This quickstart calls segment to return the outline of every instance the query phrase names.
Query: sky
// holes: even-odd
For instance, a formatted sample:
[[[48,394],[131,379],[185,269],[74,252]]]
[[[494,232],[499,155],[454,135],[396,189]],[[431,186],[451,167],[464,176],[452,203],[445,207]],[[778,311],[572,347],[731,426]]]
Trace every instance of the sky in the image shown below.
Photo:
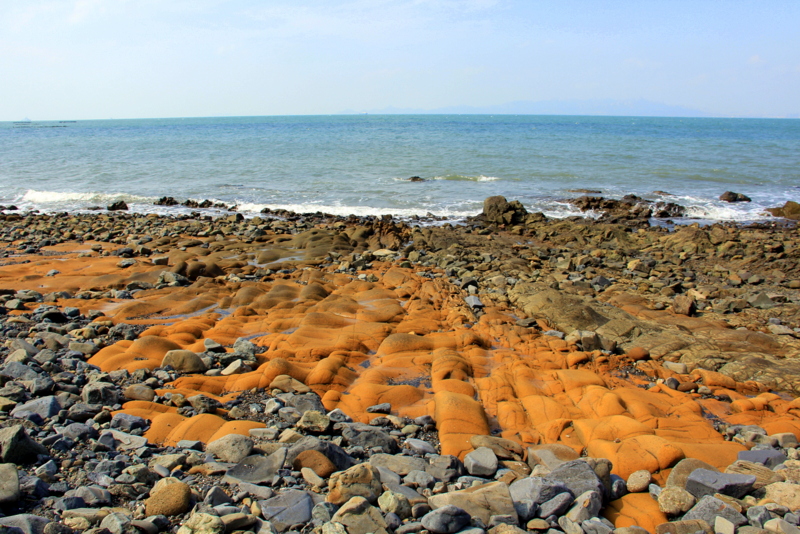
[[[603,0],[322,0],[0,0],[0,121],[258,115],[333,114],[345,111],[368,112],[390,108],[432,110],[456,106],[485,107],[517,102],[639,100],[694,110],[699,114],[741,117],[784,117],[800,115],[800,0]]]

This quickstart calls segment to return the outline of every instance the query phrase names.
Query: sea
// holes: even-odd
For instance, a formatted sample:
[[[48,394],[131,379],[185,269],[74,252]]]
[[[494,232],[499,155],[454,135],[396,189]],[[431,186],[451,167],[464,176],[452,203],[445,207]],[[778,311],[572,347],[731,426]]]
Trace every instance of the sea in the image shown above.
[[[674,202],[687,207],[688,220],[749,222],[770,219],[764,208],[781,206],[788,200],[800,201],[800,120],[779,119],[682,118],[500,115],[334,115],[63,121],[0,122],[0,205],[44,212],[77,212],[123,200],[134,213],[180,213],[199,210],[153,205],[162,196],[235,205],[244,216],[255,216],[264,209],[351,215],[391,215],[401,218],[433,216],[456,222],[480,213],[485,198],[496,194],[521,201],[527,210],[561,218],[580,214],[568,201],[593,190],[592,195],[615,199],[631,193],[648,200]],[[726,203],[718,199],[727,190],[749,196],[752,202]],[[225,213],[210,208],[210,215]]]

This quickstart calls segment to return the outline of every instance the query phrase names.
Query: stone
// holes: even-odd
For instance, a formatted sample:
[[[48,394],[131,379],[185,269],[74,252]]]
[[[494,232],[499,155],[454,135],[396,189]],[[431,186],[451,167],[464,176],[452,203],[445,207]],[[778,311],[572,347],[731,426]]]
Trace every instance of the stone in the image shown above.
[[[300,470],[305,468],[310,469],[318,476],[323,478],[327,478],[337,470],[336,467],[323,453],[316,450],[306,450],[297,455],[292,464],[294,470]]]
[[[595,472],[585,460],[574,460],[560,465],[544,478],[549,481],[559,481],[564,483],[573,495],[580,495],[588,491],[595,491],[600,495],[604,495],[604,486]]]
[[[571,448],[561,444],[548,444],[535,446],[527,448],[527,462],[532,469],[537,465],[541,465],[551,471],[557,467],[567,462],[578,459],[579,455]]]
[[[84,402],[88,404],[100,404],[106,406],[113,406],[119,402],[119,397],[116,386],[112,383],[99,381],[90,382],[84,386],[81,392],[81,397]]]
[[[739,451],[737,459],[750,462],[761,464],[771,469],[782,463],[786,462],[788,459],[784,453],[778,450],[755,450]]]
[[[588,491],[575,498],[573,505],[565,516],[572,521],[579,524],[592,518],[598,516],[603,504],[603,499],[601,494],[595,491]]]
[[[337,470],[345,470],[353,465],[353,460],[342,448],[329,441],[324,441],[312,436],[307,436],[292,444],[286,451],[286,461],[291,464],[300,453],[306,450],[315,450],[322,453],[326,457],[335,465]]]
[[[690,317],[694,315],[696,310],[696,303],[694,297],[687,295],[678,295],[674,297],[672,306],[673,310],[676,314],[685,315]]]
[[[304,480],[309,484],[314,487],[319,488],[325,488],[327,485],[327,481],[315,473],[312,469],[305,467],[301,468],[301,474]]]
[[[738,460],[725,469],[725,473],[745,475],[751,475],[756,477],[756,481],[753,485],[754,490],[760,489],[772,483],[783,481],[783,477],[778,473],[763,465],[742,460]]]
[[[281,447],[271,454],[267,456],[260,455],[254,455],[248,456],[227,471],[223,480],[235,483],[238,482],[244,482],[257,485],[264,484],[271,484],[276,481],[278,474],[278,470],[282,468],[286,459],[287,454],[286,449]]]
[[[384,467],[397,474],[403,476],[414,470],[421,470],[426,471],[428,466],[427,462],[422,459],[410,456],[393,455],[384,453],[379,453],[371,456],[369,461],[370,465],[377,467]]]
[[[791,510],[795,510],[800,509],[800,485],[787,482],[775,482],[764,487],[764,497],[768,500],[772,501]]]
[[[684,489],[676,486],[668,486],[659,493],[657,500],[659,505],[659,509],[668,516],[676,516],[684,513],[691,509],[696,503],[695,497],[690,493]]]
[[[130,517],[122,513],[117,512],[113,512],[104,517],[100,524],[100,528],[106,529],[113,534],[126,534],[131,525],[131,521]]]
[[[226,530],[225,525],[221,518],[215,515],[204,513],[194,513],[181,525],[176,534],[224,534]]]
[[[715,534],[709,522],[704,520],[683,520],[659,524],[656,528],[656,534],[695,534],[699,533],[710,534]]]
[[[252,440],[249,437],[238,434],[228,434],[208,444],[206,448],[206,452],[210,453],[224,462],[236,463],[240,462],[250,455],[254,445]]]
[[[557,516],[561,516],[567,511],[574,501],[574,499],[571,493],[568,492],[559,494],[552,498],[540,504],[537,515],[541,518],[546,518],[554,515]]]
[[[764,529],[770,532],[774,532],[780,534],[800,534],[800,530],[797,526],[786,521],[780,518],[774,518],[765,522],[763,526]]]
[[[691,458],[687,458],[680,461],[674,466],[667,479],[666,486],[675,486],[684,489],[686,488],[686,483],[691,473],[696,469],[705,469],[718,472],[719,470],[707,463],[697,459]]]
[[[346,470],[335,473],[330,477],[328,484],[329,492],[326,498],[327,502],[335,504],[342,504],[357,496],[365,498],[370,503],[375,503],[382,492],[379,472],[374,466],[367,464],[358,464]]]
[[[487,525],[491,516],[496,515],[510,515],[517,518],[516,510],[507,485],[498,481],[471,487],[467,489],[432,495],[428,498],[428,502],[432,508],[437,509],[448,505],[452,505],[469,511],[473,517],[478,517]]]
[[[10,413],[11,417],[23,419],[27,417],[31,414],[36,414],[43,419],[48,419],[57,415],[62,408],[61,404],[55,396],[49,396],[41,397],[16,406]]]
[[[756,480],[756,476],[748,475],[720,473],[701,468],[695,470],[689,475],[686,485],[686,490],[698,499],[708,495],[721,494],[730,496],[738,499],[743,497],[748,494]]]
[[[479,447],[465,456],[464,461],[464,465],[468,473],[474,476],[485,477],[493,477],[498,468],[498,459],[494,452],[489,447]]]
[[[48,455],[47,449],[29,437],[23,427],[19,425],[15,425],[0,429],[0,460],[4,463],[23,464],[32,463],[37,460],[37,455]]]
[[[205,363],[197,353],[189,350],[178,349],[168,351],[164,356],[161,363],[161,367],[169,366],[179,372],[192,373],[204,373],[208,369]]]
[[[404,446],[414,452],[420,454],[436,454],[437,452],[435,448],[429,443],[425,441],[419,439],[413,438],[409,438],[405,440]]]
[[[16,465],[9,463],[0,464],[0,504],[12,503],[18,501],[20,497],[20,487],[18,471]]]
[[[260,501],[258,503],[262,511],[263,518],[271,523],[279,532],[283,532],[287,530],[292,526],[298,524],[305,524],[311,520],[314,503],[310,496],[307,492],[299,490],[285,490],[272,498]]]
[[[146,419],[133,415],[122,412],[118,412],[113,416],[110,424],[111,428],[119,430],[123,432],[130,432],[137,429],[146,430],[149,425]]]
[[[307,410],[302,416],[296,426],[300,429],[306,432],[321,434],[326,432],[330,426],[331,422],[330,418],[326,415],[316,410]]]
[[[378,499],[378,504],[382,512],[387,513],[393,513],[402,519],[405,519],[411,516],[411,505],[408,499],[405,495],[387,490]]]
[[[162,515],[168,516],[181,514],[187,512],[191,507],[191,488],[185,483],[178,481],[160,486],[158,489],[154,488],[149,497],[145,502],[145,512],[147,516]],[[163,482],[169,479],[162,479]]]
[[[646,470],[640,470],[631,474],[626,481],[627,490],[632,493],[636,493],[646,491],[648,488],[652,477],[650,472]]]
[[[470,524],[471,518],[469,513],[459,507],[452,505],[445,505],[426,514],[422,519],[422,526],[427,530],[436,534],[452,534],[460,531]]]
[[[343,525],[346,527],[348,534],[366,534],[370,533],[379,534],[388,534],[386,522],[378,509],[373,506],[364,498],[359,496],[354,496],[342,505],[334,515],[332,521]]]
[[[521,519],[525,521],[534,517],[540,509],[539,506],[560,494],[567,494],[569,502],[563,505],[565,510],[572,502],[573,498],[565,484],[561,482],[546,480],[540,477],[526,477],[514,481],[509,487],[509,491],[516,510]]]
[[[723,517],[738,527],[747,523],[747,519],[732,507],[719,499],[711,496],[703,496],[697,503],[697,504],[684,515],[683,520],[691,520],[696,519],[705,521],[710,524],[713,524],[714,520],[717,516]]]
[[[19,532],[26,534],[43,534],[46,527],[51,521],[43,517],[31,514],[19,514],[17,515],[12,515],[0,518],[0,530],[4,527],[16,527],[14,528],[8,528],[5,532],[16,534]]]

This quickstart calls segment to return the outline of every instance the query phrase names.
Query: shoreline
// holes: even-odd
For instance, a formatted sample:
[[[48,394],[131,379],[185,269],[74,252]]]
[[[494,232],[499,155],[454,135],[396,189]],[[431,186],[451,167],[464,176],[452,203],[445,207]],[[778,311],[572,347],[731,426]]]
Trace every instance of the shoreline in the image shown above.
[[[552,220],[494,196],[485,203],[483,216],[454,225],[415,227],[394,218],[287,214],[282,219],[229,213],[218,218],[126,213],[0,215],[0,290],[4,367],[4,430],[21,426],[56,464],[51,475],[43,458],[10,459],[26,477],[37,476],[56,488],[50,501],[25,489],[8,506],[85,530],[119,514],[162,531],[209,515],[221,522],[238,520],[252,531],[290,531],[294,525],[266,511],[298,498],[310,506],[303,532],[340,528],[357,533],[356,521],[374,521],[366,528],[408,533],[432,528],[433,515],[450,503],[468,511],[476,528],[490,529],[492,515],[531,531],[564,530],[604,517],[617,529],[637,525],[653,532],[659,521],[678,520],[695,507],[671,508],[656,493],[678,493],[668,479],[679,470],[742,468],[740,453],[751,449],[787,454],[784,471],[757,472],[767,484],[721,500],[739,515],[769,499],[791,510],[799,508],[777,489],[800,491],[794,475],[800,424],[793,399],[800,391],[800,237],[795,224],[680,226],[670,231],[641,218]],[[116,493],[104,503],[64,509],[53,505],[80,485],[99,485],[76,472],[98,460],[124,457],[127,472],[103,479]],[[560,512],[538,517],[546,502],[519,495],[526,483],[590,466],[589,496],[570,486]],[[168,519],[151,519],[166,480],[187,486],[184,505]],[[235,470],[253,449],[265,479],[247,483]],[[86,426],[76,448],[65,447],[73,424]],[[394,501],[417,500],[406,508],[377,502],[388,491]],[[429,482],[394,480],[420,470],[431,477]],[[328,514],[311,517],[324,499]],[[238,443],[208,447],[219,438]],[[373,505],[353,503],[358,494]],[[216,487],[219,503],[207,496]]]

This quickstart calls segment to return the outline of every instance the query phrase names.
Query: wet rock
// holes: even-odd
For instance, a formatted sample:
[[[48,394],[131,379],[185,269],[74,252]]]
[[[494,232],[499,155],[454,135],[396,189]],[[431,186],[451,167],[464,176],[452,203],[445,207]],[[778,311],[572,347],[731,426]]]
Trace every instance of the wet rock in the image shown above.
[[[731,203],[736,202],[750,202],[751,198],[743,194],[728,191],[719,196],[719,200]]]

